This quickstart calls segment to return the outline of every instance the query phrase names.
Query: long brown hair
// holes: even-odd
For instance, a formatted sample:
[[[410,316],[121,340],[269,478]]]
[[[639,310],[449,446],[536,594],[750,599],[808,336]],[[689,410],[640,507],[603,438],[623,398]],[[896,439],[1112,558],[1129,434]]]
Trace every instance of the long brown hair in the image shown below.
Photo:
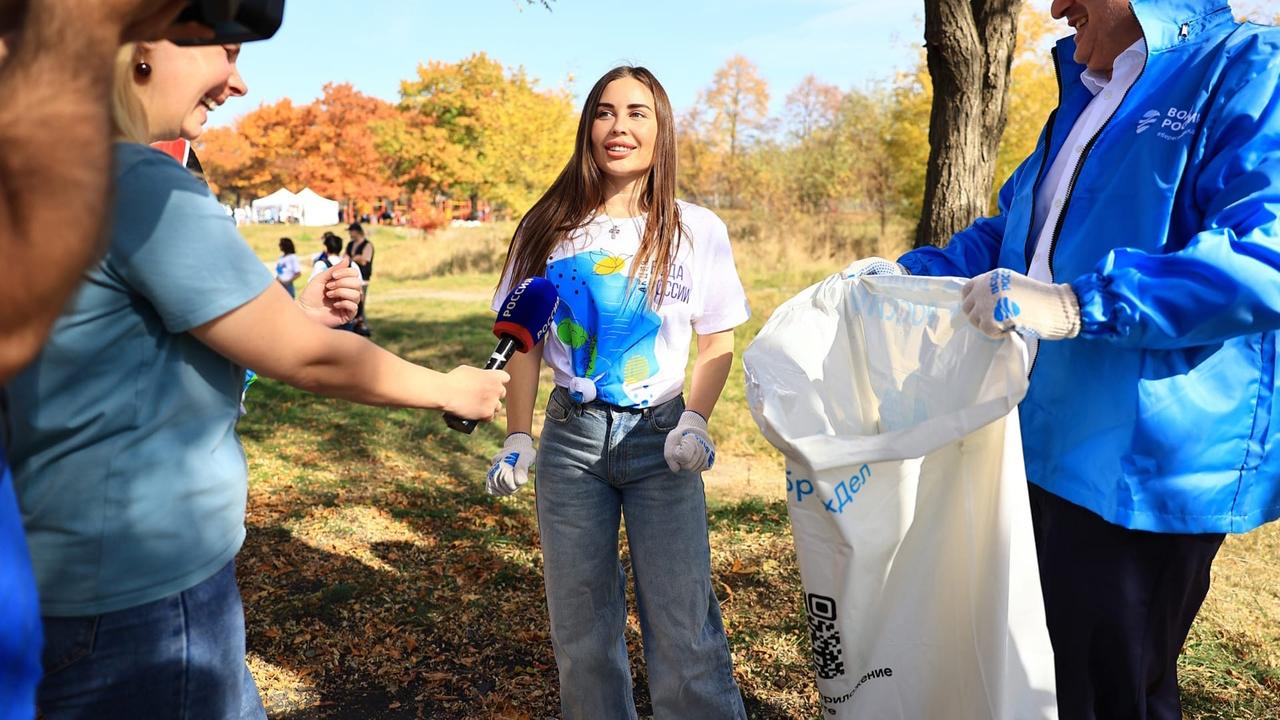
[[[592,125],[605,88],[616,79],[632,78],[644,85],[654,96],[657,131],[652,164],[640,193],[640,207],[647,215],[644,232],[630,271],[632,281],[638,270],[651,266],[651,299],[661,303],[661,288],[683,237],[679,208],[675,202],[677,154],[673,114],[667,93],[649,70],[638,66],[619,66],[606,73],[593,86],[584,104],[577,129],[574,153],[558,177],[519,223],[511,241],[504,266],[513,284],[526,278],[544,274],[547,260],[557,245],[590,221],[606,199],[602,172],[592,157]]]

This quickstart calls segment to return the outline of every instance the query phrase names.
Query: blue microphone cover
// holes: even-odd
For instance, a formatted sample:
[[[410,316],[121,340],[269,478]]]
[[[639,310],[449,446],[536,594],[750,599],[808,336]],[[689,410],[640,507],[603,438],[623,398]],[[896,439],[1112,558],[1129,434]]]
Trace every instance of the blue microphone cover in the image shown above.
[[[559,302],[558,294],[553,283],[542,277],[531,277],[520,282],[509,294],[500,308],[494,327],[494,335],[500,338],[508,335],[517,341],[520,352],[528,352],[544,337],[552,322]]]

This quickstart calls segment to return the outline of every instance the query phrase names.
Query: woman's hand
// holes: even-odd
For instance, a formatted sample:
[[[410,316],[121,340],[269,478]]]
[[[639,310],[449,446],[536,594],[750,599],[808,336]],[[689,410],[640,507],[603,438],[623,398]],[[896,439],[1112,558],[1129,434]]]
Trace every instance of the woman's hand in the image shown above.
[[[351,267],[349,258],[344,258],[323,272],[312,277],[298,297],[296,302],[308,318],[327,327],[336,328],[355,319],[362,293],[362,278],[359,270]]]
[[[443,409],[448,413],[464,418],[487,422],[493,421],[501,411],[501,401],[506,397],[506,385],[510,378],[507,372],[500,370],[486,370],[464,365],[456,368],[445,375],[445,380],[449,389],[446,395],[448,399]]]
[[[708,433],[707,421],[697,412],[686,410],[682,414],[676,427],[667,434],[664,445],[664,457],[670,470],[674,473],[683,470],[699,472],[713,468],[716,459],[715,446]]]

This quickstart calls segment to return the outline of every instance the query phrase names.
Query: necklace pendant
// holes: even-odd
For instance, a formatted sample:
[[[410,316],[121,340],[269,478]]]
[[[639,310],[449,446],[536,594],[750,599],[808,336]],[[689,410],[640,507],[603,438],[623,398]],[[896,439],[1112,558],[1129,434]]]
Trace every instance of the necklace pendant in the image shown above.
[[[615,225],[609,229],[609,233],[611,238],[616,240],[621,230],[619,226]]]

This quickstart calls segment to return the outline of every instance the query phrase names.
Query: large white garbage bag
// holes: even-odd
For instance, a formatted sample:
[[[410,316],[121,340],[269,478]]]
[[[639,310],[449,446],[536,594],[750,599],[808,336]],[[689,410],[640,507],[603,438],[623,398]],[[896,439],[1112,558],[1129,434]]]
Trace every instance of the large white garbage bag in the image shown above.
[[[1045,624],[1016,409],[1027,388],[1026,348],[1019,336],[992,341],[973,328],[960,308],[961,279],[894,276],[847,279],[835,274],[779,307],[744,354],[748,400],[757,425],[787,459],[788,505],[807,607],[817,682],[827,717],[863,720],[1021,720],[1057,717],[1052,651]]]

